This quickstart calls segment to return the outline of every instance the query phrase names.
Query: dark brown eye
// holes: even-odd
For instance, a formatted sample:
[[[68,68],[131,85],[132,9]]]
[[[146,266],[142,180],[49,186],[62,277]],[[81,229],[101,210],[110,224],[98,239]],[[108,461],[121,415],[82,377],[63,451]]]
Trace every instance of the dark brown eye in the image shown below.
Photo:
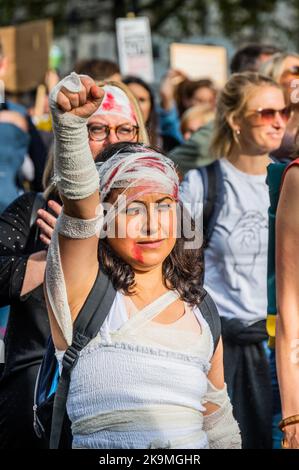
[[[92,132],[96,132],[100,133],[102,132],[106,132],[106,126],[93,126],[88,129]]]
[[[135,129],[131,126],[120,126],[122,127],[118,127],[118,132],[122,134],[128,134],[133,132],[134,130]]]

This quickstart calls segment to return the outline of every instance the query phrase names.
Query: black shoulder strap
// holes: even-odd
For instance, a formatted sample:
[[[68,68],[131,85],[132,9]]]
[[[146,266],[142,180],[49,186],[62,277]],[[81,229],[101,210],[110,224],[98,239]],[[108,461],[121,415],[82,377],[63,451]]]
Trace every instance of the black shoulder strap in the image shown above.
[[[205,296],[200,305],[199,306],[202,315],[207,322],[210,328],[213,337],[214,347],[214,353],[216,349],[221,335],[221,323],[220,318],[217,307],[210,295],[206,292]]]
[[[36,220],[37,216],[37,211],[42,208],[45,207],[46,202],[43,196],[43,193],[39,192],[37,192],[35,197],[32,208],[31,212],[30,221],[30,228],[33,226]]]
[[[75,366],[79,357],[79,353],[98,333],[103,323],[109,312],[115,297],[116,292],[114,289],[110,280],[103,272],[99,272],[97,278],[91,291],[74,324],[74,331],[72,344],[66,351],[63,357],[62,366],[63,366],[57,389],[55,395],[52,418],[50,442],[50,449],[58,449],[65,415],[67,398],[70,382],[71,371]]]
[[[205,242],[205,247],[207,247],[214,229],[217,219],[223,204],[224,190],[223,178],[219,160],[217,160],[207,166],[198,168],[202,178],[204,192],[203,209],[203,222]]]

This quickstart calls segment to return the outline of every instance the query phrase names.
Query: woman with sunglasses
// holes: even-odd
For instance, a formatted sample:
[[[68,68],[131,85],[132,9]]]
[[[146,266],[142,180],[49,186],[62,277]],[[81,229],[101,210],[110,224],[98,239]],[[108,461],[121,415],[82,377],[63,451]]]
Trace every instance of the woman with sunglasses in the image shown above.
[[[273,154],[274,157],[280,159],[293,159],[295,148],[295,139],[299,123],[299,109],[298,105],[299,99],[298,87],[299,73],[299,54],[295,53],[283,52],[285,53],[276,53],[266,62],[261,65],[260,72],[261,73],[271,78],[282,86],[285,92],[286,102],[292,107],[292,116],[287,125],[285,134],[280,147]]]
[[[270,153],[280,145],[289,116],[281,87],[271,79],[252,72],[232,75],[220,94],[217,108],[212,149],[213,154],[219,158],[223,195],[223,205],[220,211],[205,253],[205,287],[215,300],[221,317],[224,346],[224,356],[225,378],[234,409],[234,414],[241,427],[243,448],[271,448],[272,395],[269,366],[264,346],[267,336],[265,321],[267,309],[266,281],[267,277],[268,210],[269,204],[268,188],[265,181],[267,165],[271,162]],[[190,203],[191,210],[203,201],[203,183],[199,170],[191,170],[186,176],[181,187],[181,196],[184,203]]]
[[[260,73],[268,76],[278,83],[290,94],[294,89],[292,86],[292,81],[299,78],[299,54],[295,53],[285,52],[278,52],[272,56],[269,60],[263,63],[260,68]]]

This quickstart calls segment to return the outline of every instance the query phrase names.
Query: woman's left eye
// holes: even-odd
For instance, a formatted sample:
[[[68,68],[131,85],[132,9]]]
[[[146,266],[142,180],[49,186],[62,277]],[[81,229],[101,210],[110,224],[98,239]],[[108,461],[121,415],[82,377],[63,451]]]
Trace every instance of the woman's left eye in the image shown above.
[[[130,207],[126,209],[126,214],[129,215],[137,215],[142,212],[142,209],[139,207]]]
[[[165,203],[163,204],[158,204],[157,209],[161,211],[165,211],[170,210],[171,206],[171,204],[167,204]]]

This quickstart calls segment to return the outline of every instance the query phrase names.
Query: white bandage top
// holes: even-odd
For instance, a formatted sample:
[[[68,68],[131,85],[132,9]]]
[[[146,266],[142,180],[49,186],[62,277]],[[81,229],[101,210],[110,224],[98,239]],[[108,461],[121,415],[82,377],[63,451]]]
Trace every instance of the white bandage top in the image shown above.
[[[192,309],[185,304],[185,314],[174,323],[165,325],[153,321],[154,317],[165,308],[165,300],[171,303],[179,296],[175,293],[169,292],[142,310],[136,311],[128,318],[127,310],[134,311],[132,301],[117,291],[113,305],[98,335],[81,351],[78,362],[72,373],[67,405],[68,414],[72,423],[73,448],[183,448],[208,448],[208,439],[203,429],[203,398],[207,391],[208,383],[207,376],[213,351],[213,339],[208,325],[197,308]],[[57,350],[57,357],[60,364],[64,353]]]

